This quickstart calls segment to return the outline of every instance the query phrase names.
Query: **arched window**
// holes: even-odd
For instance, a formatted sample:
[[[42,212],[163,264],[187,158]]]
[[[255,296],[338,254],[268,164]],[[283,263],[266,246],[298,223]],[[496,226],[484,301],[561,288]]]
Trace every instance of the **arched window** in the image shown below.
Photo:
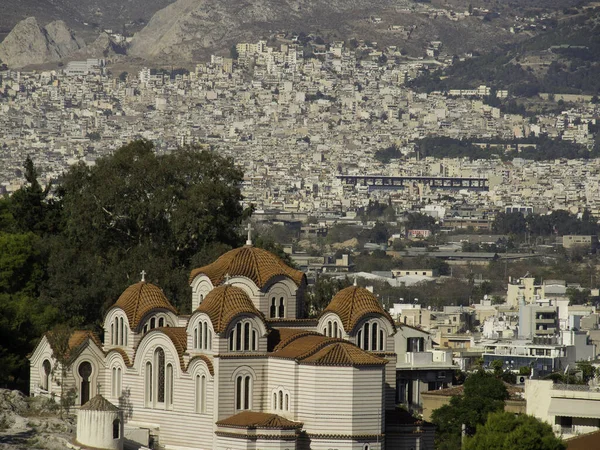
[[[164,350],[159,346],[155,351],[155,361],[157,378],[156,383],[157,384],[156,391],[156,401],[159,403],[165,403],[165,355]]]
[[[114,328],[114,323],[111,323],[110,340],[111,345],[114,345],[115,341]]]
[[[193,348],[197,349],[198,347],[198,327],[195,327],[193,333]]]
[[[164,327],[164,319],[162,316],[160,319],[159,317],[158,326],[160,327]]]
[[[119,345],[119,319],[117,318],[114,319],[115,331],[115,339],[114,343],[115,345]]]
[[[153,374],[152,365],[151,361],[146,363],[145,384],[145,394],[146,406],[149,407],[152,405],[153,399]]]
[[[206,390],[206,375],[202,374],[203,375],[196,375],[195,381],[196,389],[196,398],[195,407],[196,413],[206,413],[206,395],[207,397]]]
[[[236,410],[247,410],[251,409],[251,395],[252,383],[250,375],[240,375],[236,377],[235,390],[235,404]]]
[[[289,394],[286,393],[285,396],[285,410],[288,411],[289,411]]]
[[[250,320],[243,320],[245,321],[238,322],[229,333],[229,350],[237,352],[244,351],[256,351],[258,347],[258,333]]]
[[[90,397],[90,380],[92,372],[92,367],[90,362],[84,361],[79,365],[78,372],[81,377],[80,394],[81,405],[83,405],[89,401]]]
[[[48,391],[50,390],[51,380],[51,365],[50,361],[46,359],[46,360],[43,361],[42,367],[43,371],[42,378],[42,386],[41,384],[42,389]]]
[[[113,439],[119,439],[120,437],[120,421],[119,419],[115,419],[113,422]]]
[[[173,367],[170,363],[166,367],[166,402],[167,408],[172,408],[173,404]]]
[[[154,329],[156,326],[156,320],[153,316],[153,318],[151,318],[150,323],[150,329]]]
[[[332,333],[332,322],[330,321],[328,321],[327,326],[327,331],[326,335],[329,337],[331,337]]]
[[[281,390],[280,389],[278,393],[279,405],[279,410],[283,410],[284,403],[282,402],[284,401],[283,396],[283,391]]]
[[[276,316],[276,298],[274,297],[273,296],[271,300],[270,313],[270,318],[275,318]]]
[[[124,335],[124,321],[122,317],[119,319],[120,327],[120,345],[123,345],[125,340]]]
[[[363,450],[370,450],[370,448],[369,444],[365,444],[363,448]]]
[[[280,297],[279,304],[278,313],[278,317],[280,318],[284,318],[285,316],[285,312],[284,297]]]
[[[197,348],[201,348],[202,347],[203,337],[203,325],[201,322],[198,327],[198,344]]]
[[[274,392],[273,395],[272,409],[275,410],[277,409],[277,393]]]
[[[333,326],[333,337],[338,337],[338,325],[336,321],[334,321]]]
[[[357,333],[357,345],[364,350],[369,351],[385,351],[385,334],[384,329],[375,321],[365,323]]]
[[[208,349],[208,340],[207,323],[205,322],[204,321],[202,325],[203,329],[203,334],[204,338],[203,345],[202,349]]]

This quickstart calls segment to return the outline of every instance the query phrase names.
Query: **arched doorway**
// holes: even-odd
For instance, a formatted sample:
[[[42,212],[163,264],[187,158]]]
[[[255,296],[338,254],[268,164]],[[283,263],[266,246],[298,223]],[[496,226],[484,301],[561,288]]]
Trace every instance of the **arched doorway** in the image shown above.
[[[83,405],[89,401],[90,397],[90,379],[92,371],[92,367],[89,362],[85,361],[80,364],[78,370],[79,374],[81,377],[80,395],[81,405]]]
[[[50,391],[51,381],[51,365],[49,361],[50,360],[44,360],[42,365],[43,369],[42,388],[47,391],[49,392]]]

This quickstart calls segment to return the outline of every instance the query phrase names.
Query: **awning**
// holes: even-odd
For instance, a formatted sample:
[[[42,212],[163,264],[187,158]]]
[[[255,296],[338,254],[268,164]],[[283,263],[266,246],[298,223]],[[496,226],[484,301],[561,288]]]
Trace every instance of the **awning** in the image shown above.
[[[550,404],[548,412],[549,415],[570,417],[591,418],[600,419],[600,400],[564,398],[552,398]]]

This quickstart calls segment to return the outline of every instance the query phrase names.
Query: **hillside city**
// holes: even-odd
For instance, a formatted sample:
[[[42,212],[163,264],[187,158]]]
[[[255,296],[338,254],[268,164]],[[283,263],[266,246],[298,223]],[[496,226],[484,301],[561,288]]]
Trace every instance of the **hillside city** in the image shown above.
[[[294,41],[274,48],[262,41],[236,44],[232,57],[215,56],[191,70],[168,71],[145,67],[137,73],[111,74],[104,59],[73,60],[60,69],[31,71],[0,70],[0,194],[13,194],[24,185],[23,162],[29,156],[38,169],[42,186],[58,182],[70,165],[81,162],[91,167],[133,140],[151,140],[158,155],[175,154],[182,147],[195,146],[229,158],[243,171],[243,206],[253,206],[252,222],[291,228],[302,238],[315,241],[340,226],[374,229],[381,224],[364,213],[375,204],[391,207],[396,234],[363,244],[352,238],[325,253],[280,242],[287,257],[315,284],[325,275],[356,291],[361,285],[380,302],[398,330],[392,339],[396,402],[415,417],[402,422],[405,448],[433,448],[435,411],[468,390],[456,377],[482,367],[508,382],[504,411],[531,415],[551,425],[554,435],[565,440],[592,432],[597,445],[600,427],[600,382],[596,372],[600,341],[600,312],[594,302],[600,295],[592,266],[598,246],[598,233],[551,234],[551,239],[534,238],[508,248],[511,230],[500,228],[495,219],[519,212],[524,218],[565,210],[579,221],[600,216],[600,159],[527,159],[518,154],[537,145],[541,136],[593,150],[597,145],[596,128],[600,105],[585,95],[547,94],[565,108],[533,116],[509,113],[489,104],[490,97],[509,98],[512,92],[487,87],[424,93],[411,89],[410,82],[421,75],[452,63],[452,57],[442,57],[443,44],[432,40],[425,58],[406,58],[396,46],[379,51],[360,40],[353,46],[337,41],[307,56]],[[472,287],[487,281],[472,274],[495,262],[502,268],[543,255],[553,258],[558,254],[579,262],[590,257],[590,283],[537,277],[528,273],[502,279],[500,291],[437,307],[416,298],[384,298],[380,286],[405,289],[425,283],[443,283],[454,275]],[[488,158],[421,156],[420,141],[433,136],[468,142],[496,156]],[[355,259],[366,253],[412,258],[429,265],[434,258],[445,260],[444,266],[407,266],[381,270],[356,270]],[[97,342],[98,353],[127,345],[127,338],[108,342],[108,321],[103,346]],[[409,228],[407,214],[432,218],[427,227]],[[37,396],[49,394],[50,386],[37,378],[31,385]],[[573,302],[578,292],[585,291],[587,301]],[[252,225],[248,227],[247,247],[252,247]],[[394,154],[384,161],[380,155],[386,148]],[[378,441],[363,448],[382,449]],[[150,446],[149,436],[137,442]],[[237,426],[222,422],[219,427]]]

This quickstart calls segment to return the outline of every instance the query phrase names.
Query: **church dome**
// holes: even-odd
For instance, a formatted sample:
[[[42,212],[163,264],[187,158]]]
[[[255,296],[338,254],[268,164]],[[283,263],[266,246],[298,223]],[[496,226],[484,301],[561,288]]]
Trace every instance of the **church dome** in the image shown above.
[[[247,245],[230,251],[221,256],[214,262],[208,265],[192,270],[190,277],[190,284],[198,275],[203,274],[209,277],[213,285],[216,286],[222,283],[227,275],[232,276],[241,276],[246,277],[253,281],[259,288],[263,288],[273,277],[282,276],[289,278],[298,286],[301,284],[304,278],[304,273],[288,266],[278,257],[272,253],[266,250]]]
[[[389,313],[384,310],[378,300],[373,293],[363,287],[355,286],[350,286],[338,292],[323,312],[323,313],[332,312],[336,314],[340,317],[344,328],[348,333],[355,327],[362,317],[368,314],[384,315],[394,327],[394,323]]]
[[[119,307],[124,311],[128,319],[131,328],[136,329],[143,317],[149,312],[154,309],[165,309],[177,314],[176,310],[171,304],[159,287],[144,281],[142,281],[128,287],[121,295],[113,307]]]
[[[208,315],[212,323],[213,328],[216,333],[220,333],[224,332],[231,321],[240,314],[245,313],[249,313],[257,316],[263,318],[262,314],[254,305],[251,299],[243,289],[230,285],[222,285],[212,290],[205,298],[196,310],[198,312],[202,312]]]

